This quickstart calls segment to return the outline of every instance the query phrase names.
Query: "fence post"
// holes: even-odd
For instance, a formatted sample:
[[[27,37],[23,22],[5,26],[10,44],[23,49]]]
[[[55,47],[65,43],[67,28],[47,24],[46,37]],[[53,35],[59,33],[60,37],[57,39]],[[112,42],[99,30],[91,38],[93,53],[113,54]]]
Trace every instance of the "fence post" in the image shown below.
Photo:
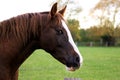
[[[93,45],[93,42],[90,42],[90,47],[94,46]]]

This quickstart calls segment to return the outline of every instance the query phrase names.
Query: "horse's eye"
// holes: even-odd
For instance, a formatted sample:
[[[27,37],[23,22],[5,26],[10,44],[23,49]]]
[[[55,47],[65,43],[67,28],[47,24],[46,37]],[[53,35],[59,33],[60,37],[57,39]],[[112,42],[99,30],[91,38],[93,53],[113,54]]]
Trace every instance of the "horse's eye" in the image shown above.
[[[57,34],[59,35],[63,34],[63,31],[61,30],[57,30]]]

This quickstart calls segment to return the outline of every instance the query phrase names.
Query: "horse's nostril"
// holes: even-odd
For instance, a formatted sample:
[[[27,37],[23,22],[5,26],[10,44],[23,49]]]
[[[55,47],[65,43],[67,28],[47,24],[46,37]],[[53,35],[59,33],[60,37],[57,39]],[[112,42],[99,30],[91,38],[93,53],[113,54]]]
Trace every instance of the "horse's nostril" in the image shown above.
[[[75,67],[79,67],[80,63],[80,59],[79,56],[76,56],[74,59],[73,66]]]
[[[76,61],[78,64],[80,60],[79,57],[76,57]]]

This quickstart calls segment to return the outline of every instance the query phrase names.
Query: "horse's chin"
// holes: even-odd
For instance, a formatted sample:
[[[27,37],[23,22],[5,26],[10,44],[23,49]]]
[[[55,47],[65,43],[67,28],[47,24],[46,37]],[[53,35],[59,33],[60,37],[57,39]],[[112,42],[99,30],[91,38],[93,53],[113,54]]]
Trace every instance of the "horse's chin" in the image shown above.
[[[76,67],[67,67],[66,65],[66,70],[70,71],[74,71],[80,68]]]

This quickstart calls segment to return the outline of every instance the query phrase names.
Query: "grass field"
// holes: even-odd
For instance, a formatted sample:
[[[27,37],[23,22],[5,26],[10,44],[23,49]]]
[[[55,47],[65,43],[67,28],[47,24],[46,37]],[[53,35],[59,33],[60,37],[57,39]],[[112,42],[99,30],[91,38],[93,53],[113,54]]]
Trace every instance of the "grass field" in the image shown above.
[[[72,72],[66,71],[65,66],[61,64],[61,63],[56,60],[51,56],[49,54],[42,50],[36,50],[24,63],[20,68],[19,79],[20,80],[64,80],[64,78],[80,78],[82,80],[120,80],[120,48],[118,47],[79,47],[79,49],[83,56],[84,60],[82,67],[82,68],[74,72]]]

